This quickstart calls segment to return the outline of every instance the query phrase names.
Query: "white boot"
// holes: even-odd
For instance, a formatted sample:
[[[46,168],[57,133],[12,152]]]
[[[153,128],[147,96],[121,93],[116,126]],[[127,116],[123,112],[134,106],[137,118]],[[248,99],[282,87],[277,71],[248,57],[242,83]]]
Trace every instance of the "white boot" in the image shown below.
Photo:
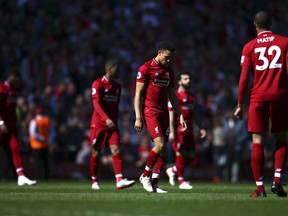
[[[29,185],[35,185],[37,182],[35,180],[31,180],[26,177],[27,176],[22,175],[20,176],[18,176],[18,186]]]

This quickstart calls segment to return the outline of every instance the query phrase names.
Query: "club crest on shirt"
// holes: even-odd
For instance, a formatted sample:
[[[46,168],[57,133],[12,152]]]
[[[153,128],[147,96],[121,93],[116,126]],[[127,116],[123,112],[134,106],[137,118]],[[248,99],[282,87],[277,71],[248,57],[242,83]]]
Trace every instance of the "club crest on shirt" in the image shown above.
[[[92,95],[96,94],[96,92],[97,92],[95,88],[92,88]]]
[[[137,79],[140,79],[142,75],[141,72],[138,72],[137,75]]]

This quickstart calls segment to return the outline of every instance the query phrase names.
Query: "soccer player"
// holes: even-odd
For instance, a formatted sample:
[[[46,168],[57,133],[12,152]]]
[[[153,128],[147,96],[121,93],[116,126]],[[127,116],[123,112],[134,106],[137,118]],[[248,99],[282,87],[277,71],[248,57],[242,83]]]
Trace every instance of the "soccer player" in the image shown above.
[[[175,114],[172,106],[169,100],[168,104],[169,114],[170,128],[169,139],[172,143],[172,146],[176,154],[176,158],[175,165],[167,169],[166,172],[169,178],[169,182],[173,187],[175,184],[175,178],[177,174],[177,176],[180,189],[190,189],[194,188],[184,179],[184,168],[188,166],[191,162],[195,155],[195,146],[193,126],[195,120],[200,127],[201,123],[197,119],[195,115],[194,117],[196,103],[195,102],[195,98],[191,91],[189,90],[191,85],[191,75],[187,72],[181,72],[178,77],[178,82],[179,86],[175,93],[179,101],[181,110],[185,121],[187,125],[187,130],[183,131],[181,129],[180,119],[178,117],[176,123],[175,118]],[[200,138],[205,138],[206,134],[206,129],[200,128]]]
[[[169,129],[169,114],[167,104],[168,95],[174,108],[176,115],[180,118],[181,130],[186,130],[187,126],[181,113],[180,106],[174,90],[174,71],[169,65],[170,62],[175,49],[174,43],[170,41],[162,41],[159,45],[156,57],[151,60],[144,63],[139,69],[137,75],[134,103],[136,120],[135,121],[135,128],[137,132],[141,132],[145,123],[148,131],[155,145],[150,151],[143,174],[140,177],[140,181],[146,191],[158,193],[168,193],[158,187],[158,182],[162,170],[165,164],[164,157],[164,150],[165,143],[168,139]]]
[[[90,127],[90,140],[92,148],[92,151],[90,159],[90,172],[92,180],[92,190],[99,190],[100,188],[98,178],[98,174],[99,160],[101,149],[108,143],[112,154],[112,163],[115,174],[116,182],[116,188],[121,189],[126,188],[131,186],[136,182],[133,180],[128,180],[123,178],[122,173],[122,159],[120,149],[120,143],[119,130],[117,124],[119,109],[119,104],[121,92],[121,85],[112,79],[117,74],[118,64],[116,60],[108,60],[105,65],[105,75],[95,80],[92,85],[92,97],[94,109]]]
[[[20,143],[19,145],[18,128],[17,124],[18,122],[16,112],[16,103],[18,94],[20,79],[20,73],[14,69],[10,69],[6,75],[6,80],[0,84],[0,147],[4,148],[7,152],[11,152],[12,156],[13,163],[18,177],[18,186],[29,185],[35,185],[36,181],[28,179],[24,174],[21,152]]]
[[[254,18],[254,25],[257,33],[257,37],[246,44],[242,50],[241,65],[241,74],[239,82],[238,99],[237,107],[234,114],[237,118],[241,118],[243,113],[243,102],[249,79],[249,72],[251,71],[254,78],[250,95],[250,104],[248,112],[248,131],[252,133],[252,140],[251,163],[253,175],[257,188],[255,192],[251,194],[251,197],[266,197],[266,194],[263,181],[264,180],[263,171],[264,158],[263,145],[264,133],[270,128],[271,132],[275,134],[276,140],[276,144],[274,156],[274,178],[271,189],[273,193],[280,197],[286,197],[287,193],[283,189],[281,183],[281,176],[286,165],[287,150],[286,135],[288,128],[288,104],[287,100],[288,92],[288,82],[287,69],[288,55],[287,51],[288,47],[288,38],[272,33],[269,29],[271,22],[271,17],[266,11],[259,11]]]

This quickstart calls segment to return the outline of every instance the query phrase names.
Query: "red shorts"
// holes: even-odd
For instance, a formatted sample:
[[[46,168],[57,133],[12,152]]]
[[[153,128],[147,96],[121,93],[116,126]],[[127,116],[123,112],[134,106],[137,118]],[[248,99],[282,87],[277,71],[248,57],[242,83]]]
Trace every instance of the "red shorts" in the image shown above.
[[[149,116],[145,115],[144,118],[147,129],[151,138],[154,139],[158,137],[165,137],[166,140],[168,140],[169,130],[169,114],[167,113],[163,113],[161,114],[153,115]]]
[[[192,131],[185,131],[185,133],[178,131],[176,135],[175,139],[172,144],[174,151],[182,151],[180,150],[189,151],[194,151],[195,149],[194,135]]]
[[[288,101],[284,100],[280,100],[282,101],[250,101],[249,111],[248,116],[248,131],[251,132],[263,132],[268,131],[269,127],[269,119],[270,121],[271,132],[284,132],[288,130]]]
[[[113,145],[119,145],[120,143],[120,139],[119,132],[120,131],[116,130],[98,129],[94,127],[91,127],[90,130],[90,142],[91,146],[97,146],[103,148],[106,144]]]

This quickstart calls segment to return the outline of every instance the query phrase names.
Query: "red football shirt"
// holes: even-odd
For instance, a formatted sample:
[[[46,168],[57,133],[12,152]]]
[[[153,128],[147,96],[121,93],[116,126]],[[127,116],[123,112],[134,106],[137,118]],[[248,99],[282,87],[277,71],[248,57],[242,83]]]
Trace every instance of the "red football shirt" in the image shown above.
[[[270,31],[264,31],[259,33],[256,38],[247,43],[244,47],[242,53],[241,62],[241,66],[247,66],[253,69],[253,85],[251,91],[250,99],[256,101],[266,101],[279,100],[283,98],[287,97],[288,89],[287,67],[288,57],[288,38],[275,34]],[[241,104],[243,101],[245,90],[240,84],[239,89],[238,100]],[[241,74],[240,82],[245,81],[247,86],[247,76],[242,76]]]
[[[15,125],[17,122],[16,109],[16,105],[18,94],[17,90],[11,86],[6,82],[2,82],[1,84],[0,82],[0,121],[2,120],[4,121],[6,125]]]
[[[184,91],[179,88],[178,88],[175,93],[179,101],[181,111],[185,121],[187,125],[187,130],[192,130],[193,124],[194,119],[193,119],[195,108],[195,98],[193,94],[189,91]],[[179,130],[182,128],[180,123],[180,119],[178,116],[177,121],[177,129]],[[173,110],[173,108],[171,102],[168,103],[168,108],[169,110]]]
[[[97,79],[93,82],[92,87],[92,98],[93,102],[94,110],[91,122],[91,126],[96,126],[94,127],[108,129],[107,125],[106,125],[105,121],[109,118],[113,121],[115,125],[117,125],[119,110],[119,106],[121,91],[121,85],[118,83],[112,80],[108,80],[105,76],[102,77]]]
[[[154,59],[146,62],[139,68],[137,76],[137,82],[146,83],[148,87],[144,93],[144,102],[142,107],[145,115],[149,113],[153,115],[158,113],[168,112],[167,106],[168,94],[168,88],[174,88],[174,71],[169,66],[165,66],[160,64]]]

